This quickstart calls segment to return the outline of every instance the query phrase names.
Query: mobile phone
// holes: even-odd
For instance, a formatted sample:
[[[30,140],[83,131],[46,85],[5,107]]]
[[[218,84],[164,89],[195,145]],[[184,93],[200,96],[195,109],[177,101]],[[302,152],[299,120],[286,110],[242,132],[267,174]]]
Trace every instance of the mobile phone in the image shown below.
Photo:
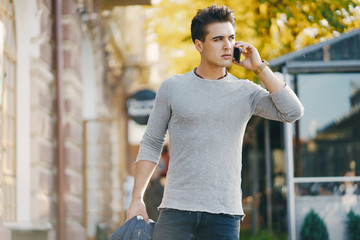
[[[241,49],[239,48],[234,47],[234,51],[233,56],[234,60],[238,63],[240,62]]]

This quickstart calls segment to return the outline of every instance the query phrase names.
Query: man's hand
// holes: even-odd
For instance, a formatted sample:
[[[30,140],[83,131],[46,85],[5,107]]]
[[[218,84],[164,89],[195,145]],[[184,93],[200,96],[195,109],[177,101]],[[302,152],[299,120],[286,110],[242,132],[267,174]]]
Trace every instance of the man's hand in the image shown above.
[[[262,62],[259,53],[255,47],[250,44],[249,44],[245,42],[239,41],[235,43],[235,47],[240,48],[241,50],[241,54],[246,58],[238,63],[234,60],[233,61],[234,64],[244,67],[245,69],[253,71],[257,69],[257,68]]]
[[[133,199],[128,209],[126,216],[127,216],[126,221],[134,217],[134,216],[138,216],[141,215],[147,223],[149,219],[146,209],[146,207],[142,199]]]
[[[148,221],[148,217],[145,204],[143,200],[143,196],[146,189],[146,187],[157,165],[153,162],[147,161],[140,161],[136,163],[135,175],[135,179],[132,196],[132,200],[126,215],[127,215],[127,217],[126,221],[130,219],[135,216],[141,215],[147,223]]]
[[[262,62],[261,59],[260,55],[258,51],[255,47],[248,43],[239,41],[235,43],[235,47],[237,47],[241,49],[241,54],[246,58],[238,63],[234,60],[233,61],[234,64],[244,67],[245,69],[253,71],[257,69]],[[262,72],[258,74],[258,78],[262,81],[269,92],[272,93],[278,91],[283,88],[284,88],[285,84],[282,80],[281,80],[272,72],[270,68],[266,67]]]

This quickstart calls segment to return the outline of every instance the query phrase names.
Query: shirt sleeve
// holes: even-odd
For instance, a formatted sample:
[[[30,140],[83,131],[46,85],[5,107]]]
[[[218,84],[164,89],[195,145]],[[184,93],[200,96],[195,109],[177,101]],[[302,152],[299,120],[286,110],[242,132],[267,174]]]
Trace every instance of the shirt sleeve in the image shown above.
[[[163,144],[165,139],[165,135],[167,130],[169,121],[171,116],[171,111],[169,99],[168,94],[168,81],[164,81],[160,86],[155,99],[155,103],[150,115],[145,133],[141,141],[139,151],[136,160],[136,162],[143,160],[150,161],[158,164]]]
[[[287,84],[283,88],[270,94],[267,90],[257,85],[257,89],[253,95],[253,101],[252,101],[254,112],[253,114],[263,117],[267,119],[290,123],[294,122],[302,117],[304,113],[304,108],[300,101],[296,95]]]

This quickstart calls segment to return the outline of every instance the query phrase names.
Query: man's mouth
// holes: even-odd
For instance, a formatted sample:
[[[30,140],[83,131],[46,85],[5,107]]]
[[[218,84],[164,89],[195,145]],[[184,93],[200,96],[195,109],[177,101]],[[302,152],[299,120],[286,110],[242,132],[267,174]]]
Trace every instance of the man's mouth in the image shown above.
[[[230,54],[225,54],[221,55],[221,57],[227,59],[231,59],[232,57],[232,55]]]

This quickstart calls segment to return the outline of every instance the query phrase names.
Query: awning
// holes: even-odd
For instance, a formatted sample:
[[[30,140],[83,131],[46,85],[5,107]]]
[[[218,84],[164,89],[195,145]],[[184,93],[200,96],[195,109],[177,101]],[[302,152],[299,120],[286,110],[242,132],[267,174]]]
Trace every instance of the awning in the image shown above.
[[[288,73],[309,73],[332,72],[360,72],[360,28],[349,32],[344,33],[337,37],[312,45],[300,50],[286,54],[270,61],[270,67],[275,71],[280,71],[281,73],[283,67],[286,66]]]

